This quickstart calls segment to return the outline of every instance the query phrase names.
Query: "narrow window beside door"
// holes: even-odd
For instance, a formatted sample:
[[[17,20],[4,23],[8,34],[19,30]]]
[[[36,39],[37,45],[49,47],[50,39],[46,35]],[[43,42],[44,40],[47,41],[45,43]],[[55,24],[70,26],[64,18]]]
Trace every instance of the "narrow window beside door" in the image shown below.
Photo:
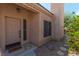
[[[26,40],[27,37],[26,32],[26,19],[23,19],[23,40]]]

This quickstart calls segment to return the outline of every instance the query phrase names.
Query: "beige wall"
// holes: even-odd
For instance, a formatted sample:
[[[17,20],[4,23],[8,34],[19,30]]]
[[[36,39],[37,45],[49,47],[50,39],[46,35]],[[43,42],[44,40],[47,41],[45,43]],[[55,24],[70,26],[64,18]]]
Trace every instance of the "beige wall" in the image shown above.
[[[2,45],[0,46],[5,47],[6,39],[6,34],[5,21],[6,20],[5,17],[6,16],[20,19],[21,20],[24,18],[27,20],[27,39],[29,39],[29,35],[28,34],[29,34],[30,26],[29,27],[30,24],[29,19],[30,21],[29,15],[30,11],[25,10],[25,9],[20,7],[21,11],[18,13],[16,9],[18,6],[17,6],[13,4],[0,4],[0,7],[2,11],[2,15],[1,13],[2,17],[2,19],[0,21],[1,23],[0,24],[2,24],[0,28],[0,30],[2,30],[0,34],[1,38],[0,36],[1,44]],[[0,16],[0,18],[1,18],[1,17]],[[4,51],[4,48],[3,49]]]
[[[29,38],[30,42],[31,42],[37,45],[38,45],[39,41],[39,14],[31,14],[30,19],[31,17],[30,24],[30,29],[29,34],[30,34],[29,36],[30,40]]]
[[[2,29],[1,24],[2,23],[1,16],[1,8],[0,11],[0,40],[1,38],[1,32],[2,30],[1,27]],[[1,39],[0,41],[0,48],[1,46]]]
[[[30,39],[30,42],[32,42],[39,46],[46,43],[47,42],[52,39],[54,39],[54,15],[50,16],[44,14],[40,12],[41,13],[35,14],[31,14],[30,27],[30,33],[32,34],[29,35]],[[44,29],[43,24],[44,26],[43,21],[45,20],[50,21],[52,24],[52,35],[47,37],[43,37],[43,36],[44,30],[43,32]]]
[[[42,13],[40,13],[40,18],[39,23],[40,21],[39,26],[40,24],[39,31],[39,37],[40,35],[39,45],[40,45],[44,44],[50,40],[52,40],[54,38],[54,34],[53,29],[54,31],[53,27],[54,23],[53,24],[54,18],[54,16],[50,17],[52,16],[48,16]],[[43,32],[44,28],[43,25],[44,27],[44,20],[49,21],[52,23],[52,35],[51,36],[43,37],[44,31]]]
[[[54,3],[50,5],[52,6],[52,9],[51,10],[53,14],[54,14],[56,18],[55,23],[55,38],[59,40],[59,39],[63,38],[64,34],[64,4],[62,3]]]
[[[2,50],[5,50],[6,40],[6,29],[5,24],[6,26],[5,22],[6,18],[5,20],[5,16],[16,18],[21,20],[22,22],[22,19],[26,19],[27,21],[27,31],[26,29],[27,33],[27,40],[37,45],[39,45],[39,38],[40,40],[39,32],[40,34],[39,30],[40,22],[39,23],[40,18],[40,14],[39,13],[35,13],[26,9],[25,9],[21,7],[18,7],[22,10],[18,13],[16,9],[18,6],[14,4],[0,4],[0,9],[1,7],[0,11],[1,10],[0,12],[2,12],[2,14],[0,14],[2,17],[0,17],[1,21],[0,19],[0,32],[1,30],[0,37],[1,42],[0,40],[1,44]],[[25,43],[27,42],[22,42],[22,44]]]
[[[1,18],[1,7],[0,10],[0,32],[1,30],[1,21],[2,23]],[[1,46],[1,39],[0,41],[0,48]],[[1,38],[1,32],[0,34],[0,40]]]
[[[5,29],[4,25],[5,25],[3,16],[2,12],[2,8],[1,8],[0,9],[0,46],[3,51],[4,49],[5,45],[4,47],[5,43],[4,45],[5,35]],[[1,6],[0,4],[0,8]],[[2,21],[2,19],[3,19],[3,20]]]
[[[26,29],[27,33],[27,41],[22,41],[22,44],[27,42],[28,41],[33,43],[39,46],[45,43],[51,39],[55,38],[54,37],[54,33],[55,29],[54,27],[55,17],[54,19],[55,16],[54,15],[50,16],[49,14],[49,16],[43,13],[39,12],[32,12],[31,10],[22,8],[23,7],[19,7],[20,8],[20,12],[17,12],[16,8],[18,7],[17,5],[13,4],[0,4],[0,9],[1,7],[0,12],[1,12],[0,15],[1,15],[0,18],[0,31],[1,31],[0,35],[0,39],[2,50],[5,50],[6,36],[6,29],[5,24],[6,26],[5,22],[6,18],[5,20],[5,16],[16,18],[20,19],[22,22],[22,19],[26,19],[27,21],[27,31]],[[48,37],[43,37],[43,28],[44,30],[43,25],[43,21],[46,20],[52,22],[52,35]]]

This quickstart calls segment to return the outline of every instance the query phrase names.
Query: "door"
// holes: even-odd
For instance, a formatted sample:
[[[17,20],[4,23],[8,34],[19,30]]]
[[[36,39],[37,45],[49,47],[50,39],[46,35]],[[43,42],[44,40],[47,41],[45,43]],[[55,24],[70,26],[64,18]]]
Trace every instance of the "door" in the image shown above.
[[[6,18],[6,45],[15,44],[13,43],[21,42],[21,41],[20,38],[21,40],[20,36],[21,32],[20,34],[20,20],[15,18],[7,17]]]

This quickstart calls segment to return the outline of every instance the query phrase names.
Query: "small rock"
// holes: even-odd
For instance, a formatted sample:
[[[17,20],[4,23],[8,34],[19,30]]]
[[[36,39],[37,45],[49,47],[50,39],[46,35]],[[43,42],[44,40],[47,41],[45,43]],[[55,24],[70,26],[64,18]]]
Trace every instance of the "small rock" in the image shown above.
[[[54,50],[55,47],[52,45],[50,45],[46,47],[50,50]]]
[[[68,47],[68,45],[66,44],[63,45],[66,47]]]
[[[64,54],[62,51],[58,51],[57,54],[61,56],[65,55]]]
[[[66,51],[67,49],[64,47],[60,47],[60,48],[62,51]]]

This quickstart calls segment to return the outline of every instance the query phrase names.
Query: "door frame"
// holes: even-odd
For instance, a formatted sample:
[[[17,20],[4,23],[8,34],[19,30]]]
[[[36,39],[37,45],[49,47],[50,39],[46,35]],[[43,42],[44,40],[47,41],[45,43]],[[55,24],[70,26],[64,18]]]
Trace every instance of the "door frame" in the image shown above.
[[[11,18],[20,20],[20,24],[21,36],[20,40],[21,44],[21,47],[24,48],[24,46],[22,46],[30,40],[28,40],[27,27],[27,18],[20,18],[9,16],[5,16],[5,36],[7,36],[7,33],[6,30],[7,32],[6,27],[6,20],[7,18]],[[23,39],[23,19],[26,19],[26,34],[27,36],[25,42]],[[6,41],[7,37],[5,39],[5,50],[6,48]]]
[[[27,18],[22,18],[21,21],[21,42],[22,46],[29,41],[28,39],[27,28]],[[27,36],[25,41],[23,38],[23,20],[26,19],[26,36]]]

